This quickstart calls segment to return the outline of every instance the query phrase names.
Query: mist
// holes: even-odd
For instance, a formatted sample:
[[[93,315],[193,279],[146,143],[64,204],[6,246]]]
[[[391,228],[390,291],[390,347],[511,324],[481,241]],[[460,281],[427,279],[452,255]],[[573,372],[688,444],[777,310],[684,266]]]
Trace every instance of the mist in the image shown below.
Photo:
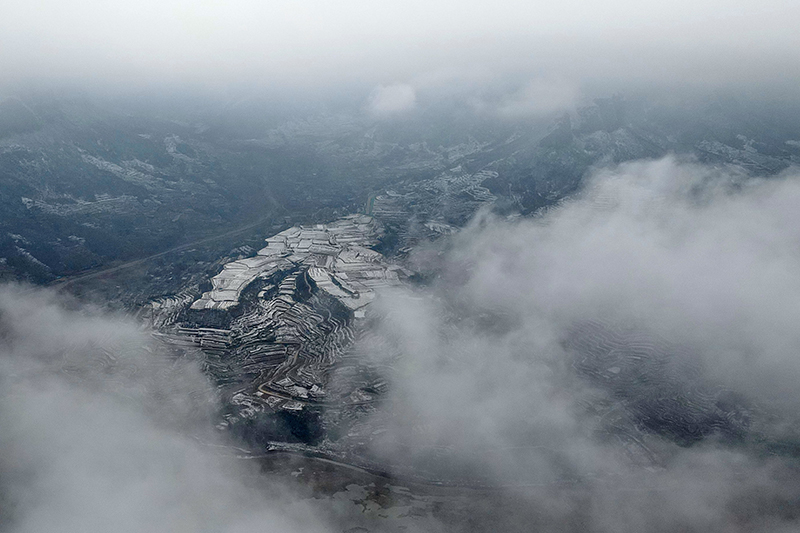
[[[285,531],[327,531],[318,514],[296,491],[259,474],[257,468],[235,462],[227,443],[214,432],[212,422],[216,407],[215,392],[193,358],[170,354],[132,321],[67,301],[51,292],[5,286],[0,293],[0,417],[3,429],[0,439],[0,510],[3,531],[20,532],[52,531],[248,531],[266,526]]]
[[[109,275],[61,286],[129,311],[174,297],[187,306],[225,262],[254,252],[262,238],[295,224],[319,224],[356,211],[372,214],[380,195],[389,230],[431,222],[447,231],[433,242],[403,241],[385,255],[416,273],[406,287],[380,293],[348,354],[388,384],[370,399],[343,407],[319,400],[323,443],[293,447],[342,461],[341,468],[410,485],[431,513],[422,520],[406,508],[392,510],[422,531],[490,530],[545,531],[776,531],[796,529],[800,508],[798,409],[800,405],[800,177],[796,117],[800,102],[800,4],[791,1],[561,2],[288,2],[7,0],[0,13],[0,130],[6,217],[0,275],[49,284],[109,267]],[[0,285],[0,530],[15,533],[46,531],[345,531],[402,529],[365,513],[386,495],[351,498],[356,482],[326,499],[315,488],[260,469],[219,425],[226,400],[203,369],[203,352],[166,346],[135,320],[45,289]],[[452,196],[448,185],[469,178],[474,185]],[[349,384],[334,368],[330,379],[343,391]],[[265,366],[242,380],[266,380]],[[336,473],[320,485],[349,479]],[[169,326],[182,324],[177,306]]]
[[[364,101],[378,88],[402,83],[418,90],[511,84],[510,96],[532,85],[570,85],[569,94],[590,96],[624,90],[733,88],[795,99],[800,66],[796,28],[800,10],[793,1],[679,2],[658,5],[620,0],[599,4],[502,1],[489,4],[477,2],[351,2],[332,4],[321,2],[151,2],[20,2],[6,2],[0,19],[2,84],[8,91],[44,87],[72,87],[117,94],[175,91],[186,94],[239,94],[243,92],[328,98],[356,91]]]
[[[798,406],[799,336],[800,242],[796,206],[800,198],[800,177],[795,170],[771,179],[756,179],[735,168],[716,168],[672,157],[655,161],[640,161],[594,172],[583,192],[533,219],[507,219],[483,212],[447,244],[417,251],[416,266],[433,279],[424,290],[383,295],[376,327],[355,349],[366,363],[392,367],[389,397],[373,418],[385,431],[372,441],[372,453],[403,472],[409,463],[435,477],[501,486],[526,501],[532,514],[558,530],[599,531],[771,531],[794,523],[800,488],[793,451],[769,443],[794,442]],[[738,405],[735,418],[715,419],[718,405]]]
[[[800,199],[800,177],[795,170],[764,180],[736,170],[670,157],[596,170],[579,193],[533,218],[506,218],[483,210],[458,234],[415,251],[410,261],[428,282],[426,286],[384,293],[375,306],[370,330],[351,348],[364,364],[384,368],[389,390],[367,422],[374,435],[364,453],[402,481],[410,474],[491,491],[459,494],[470,510],[457,520],[428,517],[415,523],[422,531],[458,530],[464,519],[514,530],[571,531],[775,531],[794,527],[800,498],[795,455],[799,338],[797,334],[800,243],[795,205]],[[236,447],[213,428],[219,408],[215,390],[201,370],[199,353],[169,351],[132,320],[58,296],[52,291],[6,286],[0,295],[0,362],[2,370],[0,457],[0,511],[7,531],[153,531],[242,531],[266,525],[286,531],[342,531],[358,523],[381,528],[343,499],[322,500],[232,457]],[[722,404],[733,417],[715,418]]]

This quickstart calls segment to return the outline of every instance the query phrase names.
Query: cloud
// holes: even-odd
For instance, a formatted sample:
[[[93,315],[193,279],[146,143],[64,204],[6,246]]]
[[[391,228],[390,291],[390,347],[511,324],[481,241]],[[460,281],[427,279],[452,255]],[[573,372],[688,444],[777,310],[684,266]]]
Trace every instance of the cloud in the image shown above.
[[[510,95],[497,105],[496,112],[499,116],[509,119],[541,116],[559,112],[574,110],[578,102],[579,94],[577,87],[562,80],[544,80],[540,79],[529,82],[525,87]]]
[[[228,3],[144,0],[135,4],[118,0],[103,2],[36,0],[9,0],[0,27],[5,42],[0,52],[4,85],[30,84],[48,87],[70,84],[89,90],[139,91],[144,88],[222,91],[247,85],[253,90],[279,90],[294,96],[306,90],[325,95],[338,92],[365,91],[388,80],[410,80],[444,71],[485,72],[491,79],[565,78],[584,86],[613,91],[655,85],[666,88],[731,85],[791,91],[798,79],[800,66],[795,53],[799,43],[795,29],[800,16],[796,2],[786,0],[725,2],[721,0],[684,1],[656,4],[617,0],[591,5],[575,0],[560,3],[507,0],[492,3],[443,1],[371,2],[359,0],[336,5],[318,0],[304,2],[236,0]]]
[[[795,207],[800,199],[800,176],[795,172],[762,181],[731,170],[670,158],[631,163],[596,172],[584,193],[535,219],[508,221],[484,212],[448,244],[444,255],[428,254],[418,261],[437,280],[424,290],[385,295],[378,305],[378,326],[355,347],[366,363],[392,367],[388,397],[371,421],[379,430],[371,439],[371,453],[404,472],[411,468],[433,478],[498,485],[562,527],[585,531],[766,531],[793,525],[790,509],[796,509],[800,490],[791,458],[778,451],[796,440],[800,338],[796,326],[800,317],[800,221]]]
[[[407,84],[395,84],[393,85],[377,87],[370,95],[368,105],[369,112],[376,116],[390,116],[413,110],[416,106],[416,92],[414,88]]]
[[[403,473],[491,486],[491,491],[459,489],[436,502],[460,498],[469,503],[464,514],[441,514],[443,531],[484,516],[508,530],[639,531],[781,531],[796,527],[800,485],[792,455],[797,442],[798,379],[800,266],[800,175],[795,171],[763,180],[729,168],[716,168],[674,158],[626,164],[595,172],[584,192],[533,219],[509,220],[482,212],[438,253],[413,258],[434,280],[430,286],[385,294],[375,305],[376,321],[353,348],[363,361],[387,373],[389,392],[366,422],[366,456]],[[242,530],[267,525],[287,531],[326,531],[347,522],[347,511],[335,510],[339,523],[327,520],[330,509],[216,454],[200,443],[226,445],[211,429],[218,408],[214,391],[191,356],[167,353],[134,323],[56,299],[51,293],[5,287],[0,294],[0,516],[13,533],[57,528],[65,531]]]
[[[574,111],[580,103],[581,93],[578,85],[559,78],[544,78],[540,77],[520,83],[508,83],[494,86],[485,80],[478,82],[473,81],[471,89],[467,89],[461,94],[452,94],[450,98],[462,98],[477,113],[509,120],[544,118],[551,118],[554,114]],[[462,78],[461,85],[469,85]]]
[[[800,369],[789,354],[800,342],[792,324],[800,309],[792,295],[800,290],[800,279],[797,275],[798,213],[791,207],[800,197],[800,182],[794,174],[773,180],[747,180],[742,174],[669,159],[627,164],[614,170],[600,172],[583,199],[571,202],[545,217],[542,222],[484,230],[468,246],[480,266],[469,282],[478,299],[514,307],[514,312],[546,316],[563,323],[600,316],[620,322],[639,322],[661,336],[702,348],[704,356],[724,359],[708,366],[726,380],[742,378],[741,386],[763,379],[777,386]],[[509,262],[526,274],[514,283],[496,283],[496,276],[513,275]],[[507,248],[494,255],[501,233]],[[770,387],[761,386],[757,392],[766,394]],[[514,298],[521,293],[529,298]]]
[[[132,322],[71,304],[71,311],[51,293],[5,286],[0,289],[0,401],[0,519],[4,530],[16,533],[56,530],[71,532],[217,531],[240,532],[266,527],[289,531],[327,531],[314,508],[288,489],[213,451],[215,446],[227,444],[214,435],[211,424],[216,408],[214,392],[194,360],[168,353]]]

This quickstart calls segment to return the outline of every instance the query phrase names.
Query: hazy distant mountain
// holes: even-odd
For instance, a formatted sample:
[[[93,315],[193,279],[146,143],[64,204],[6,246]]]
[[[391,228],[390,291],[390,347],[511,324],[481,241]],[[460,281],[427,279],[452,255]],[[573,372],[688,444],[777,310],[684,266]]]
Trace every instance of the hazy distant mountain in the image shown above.
[[[5,214],[0,221],[0,274],[5,278],[45,281],[115,261],[143,257],[192,240],[256,222],[281,224],[286,217],[328,219],[361,209],[369,197],[395,184],[431,179],[459,165],[464,172],[491,171],[482,184],[505,208],[527,213],[554,202],[577,189],[590,167],[674,153],[688,154],[711,164],[731,164],[759,174],[775,174],[800,160],[800,112],[719,97],[680,103],[618,97],[599,99],[574,113],[543,119],[514,121],[477,113],[460,103],[432,104],[401,118],[374,118],[354,106],[323,110],[282,110],[252,100],[223,105],[173,106],[41,95],[0,101],[0,206]]]

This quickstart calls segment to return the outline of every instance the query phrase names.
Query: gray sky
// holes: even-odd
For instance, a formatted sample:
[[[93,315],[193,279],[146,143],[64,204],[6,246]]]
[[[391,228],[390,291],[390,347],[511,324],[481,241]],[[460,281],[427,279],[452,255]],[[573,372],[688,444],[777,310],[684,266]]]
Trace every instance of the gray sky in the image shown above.
[[[230,1],[6,0],[0,8],[0,70],[5,80],[69,81],[81,85],[134,87],[178,83],[217,88],[242,83],[269,87],[322,89],[356,85],[367,87],[401,83],[418,88],[455,81],[485,82],[508,76],[585,87],[658,83],[699,85],[761,82],[790,86],[800,78],[800,38],[796,29],[800,19],[800,4],[790,0],[715,0],[659,2],[612,0],[606,2],[501,0],[490,2],[440,0],[372,1],[362,0],[324,1],[234,0]]]

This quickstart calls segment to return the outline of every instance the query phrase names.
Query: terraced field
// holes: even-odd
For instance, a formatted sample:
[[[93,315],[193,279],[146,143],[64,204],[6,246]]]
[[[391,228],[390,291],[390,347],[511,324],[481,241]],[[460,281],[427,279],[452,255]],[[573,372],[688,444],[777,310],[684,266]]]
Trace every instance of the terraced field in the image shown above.
[[[198,291],[189,290],[151,303],[150,322],[160,330],[159,336],[167,343],[203,352],[206,370],[215,380],[226,407],[222,424],[231,427],[254,423],[272,415],[306,417],[325,410],[340,410],[368,404],[375,399],[370,393],[328,389],[330,370],[347,363],[341,360],[347,348],[352,345],[377,291],[400,283],[407,272],[385,260],[381,254],[371,249],[380,235],[381,226],[369,216],[353,215],[328,224],[291,228],[267,239],[267,246],[255,256],[230,262],[211,281],[213,289],[197,297]]]
[[[734,441],[743,438],[750,425],[749,408],[743,400],[704,377],[703,370],[692,353],[657,336],[637,329],[599,322],[584,322],[573,327],[564,342],[577,372],[599,388],[610,392],[615,401],[604,413],[606,431],[627,434],[641,432],[658,434],[683,445],[689,445],[711,435]]]

